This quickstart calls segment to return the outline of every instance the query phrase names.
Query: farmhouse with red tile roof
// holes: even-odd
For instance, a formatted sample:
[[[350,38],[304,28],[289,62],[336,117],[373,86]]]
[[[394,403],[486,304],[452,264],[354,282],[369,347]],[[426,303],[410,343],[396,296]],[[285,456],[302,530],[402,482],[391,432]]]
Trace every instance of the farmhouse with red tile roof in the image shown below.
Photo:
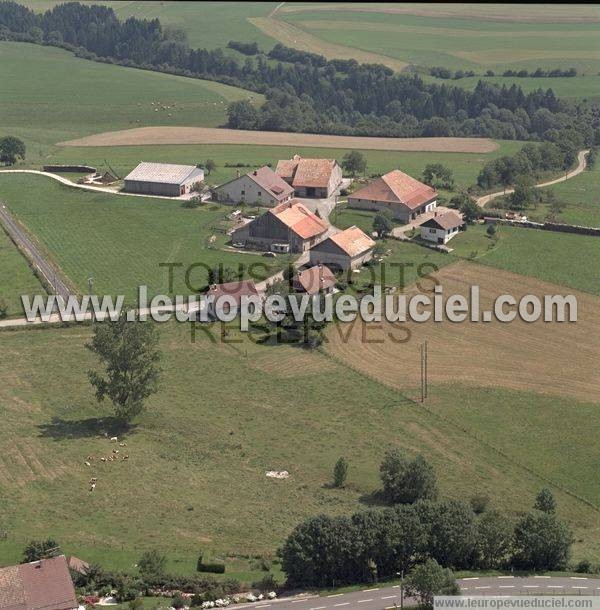
[[[18,565],[0,568],[0,610],[76,610],[79,606],[66,559],[62,554],[61,556]]]
[[[342,181],[342,170],[335,159],[315,159],[303,158],[295,154],[291,160],[279,160],[275,171],[284,181],[293,187],[296,197],[304,197],[327,198],[332,196]]]
[[[325,265],[316,265],[298,272],[294,279],[294,289],[298,292],[303,292],[312,295],[321,292],[328,293],[332,292],[335,287],[337,281],[335,276],[331,270]]]
[[[400,170],[393,170],[351,194],[348,198],[349,207],[377,211],[390,211],[394,218],[403,222],[407,223],[424,213],[434,210],[437,205],[437,193],[435,189],[413,178]]]
[[[357,226],[352,226],[344,230],[332,235],[314,247],[310,251],[310,265],[326,265],[333,269],[355,269],[371,259],[375,242]]]
[[[279,250],[275,247],[287,244],[290,252],[304,252],[325,238],[329,227],[328,223],[309,210],[300,201],[292,200],[274,207],[242,227],[232,233],[232,242],[243,242],[245,246],[268,250],[270,249]]]
[[[228,204],[237,204],[241,203],[254,204],[267,207],[272,207],[291,199],[294,193],[294,188],[287,183],[275,172],[269,166],[264,166],[234,179],[214,189],[220,202]]]
[[[464,224],[463,218],[456,213],[451,211],[441,214],[436,213],[436,215],[420,225],[421,237],[426,240],[434,242],[438,244],[444,244],[457,234],[459,230]]]

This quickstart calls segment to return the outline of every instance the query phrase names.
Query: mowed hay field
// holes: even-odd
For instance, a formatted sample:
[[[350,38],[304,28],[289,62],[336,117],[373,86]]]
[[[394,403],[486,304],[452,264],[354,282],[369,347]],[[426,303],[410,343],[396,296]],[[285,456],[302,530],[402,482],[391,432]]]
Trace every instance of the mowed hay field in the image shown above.
[[[60,143],[58,145],[79,147],[181,144],[244,144],[250,142],[257,145],[272,145],[337,148],[348,148],[366,150],[383,150],[428,152],[490,153],[498,149],[498,144],[489,138],[437,137],[425,138],[398,138],[343,136],[265,131],[254,131],[192,127],[161,127],[144,127],[128,130],[101,133]]]
[[[225,557],[243,553],[272,553],[301,519],[318,513],[347,514],[365,506],[361,500],[379,487],[378,467],[385,449],[394,444],[413,454],[421,452],[435,465],[443,495],[463,499],[478,491],[489,494],[493,505],[515,517],[518,511],[527,509],[547,479],[514,460],[510,436],[506,439],[505,454],[495,452],[458,427],[405,398],[397,390],[358,374],[328,357],[289,346],[260,346],[231,330],[227,344],[210,340],[205,331],[218,338],[220,329],[203,326],[192,344],[187,324],[161,324],[162,390],[148,401],[148,410],[126,437],[128,461],[102,463],[97,460],[114,448],[102,434],[111,433],[110,406],[96,404],[85,373],[96,364],[84,345],[90,333],[89,327],[3,332],[0,356],[0,409],[4,433],[0,439],[0,489],[3,499],[0,514],[9,539],[0,541],[0,563],[18,560],[26,539],[54,535],[66,552],[111,567],[131,567],[144,549],[156,548],[178,561],[173,569],[193,572],[199,551]],[[541,409],[551,400],[555,411],[576,411],[568,428],[562,419],[550,418],[545,429],[551,439],[581,432],[562,468],[577,481],[586,474],[592,444],[591,405],[524,393],[519,398]],[[577,534],[576,557],[600,558],[594,531],[598,526],[597,511],[554,486],[559,512],[570,520]],[[516,399],[514,393],[499,390],[496,395],[474,388],[469,399],[500,410]],[[346,490],[327,489],[333,465],[341,454],[351,462]],[[287,469],[291,479],[279,481],[266,478],[266,470]],[[89,493],[89,476],[98,476],[96,492]],[[83,464],[92,455],[92,468]]]
[[[357,322],[352,330],[345,327],[329,333],[331,352],[356,367],[395,387],[406,389],[418,385],[420,377],[419,344],[426,339],[429,344],[429,375],[432,383],[460,382],[483,387],[503,387],[575,398],[582,401],[595,400],[600,388],[600,379],[597,374],[597,361],[600,356],[600,328],[595,321],[600,311],[600,298],[577,291],[578,315],[576,323],[526,322],[519,320],[504,324],[496,320],[488,323],[408,322],[404,326],[410,334],[410,340],[402,344],[387,339],[388,331],[396,337],[403,335],[398,324],[383,323],[383,328],[372,327],[367,323]],[[480,286],[482,311],[491,310],[493,299],[507,293],[517,298],[532,293],[537,296],[574,293],[560,286],[499,270],[491,274],[487,267],[467,262],[460,262],[442,268],[420,281],[420,291],[431,291],[436,281],[442,286],[444,295],[461,294],[469,298],[470,285]],[[371,341],[364,342],[365,332]]]

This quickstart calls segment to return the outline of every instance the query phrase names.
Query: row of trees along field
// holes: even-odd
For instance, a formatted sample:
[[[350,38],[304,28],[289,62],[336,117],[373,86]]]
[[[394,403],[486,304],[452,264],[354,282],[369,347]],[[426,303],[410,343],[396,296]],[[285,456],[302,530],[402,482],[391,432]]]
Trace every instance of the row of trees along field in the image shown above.
[[[439,500],[435,472],[421,455],[411,459],[394,448],[387,453],[380,467],[382,490],[373,494],[373,501],[386,502],[388,507],[360,511],[349,517],[321,515],[307,519],[294,529],[281,549],[282,565],[291,586],[328,586],[376,581],[380,578],[388,578],[402,572],[409,573],[417,566],[431,559],[446,568],[470,568],[485,569],[514,568],[540,570],[560,570],[567,566],[573,537],[569,527],[555,515],[555,500],[548,489],[541,490],[531,511],[522,515],[514,522],[504,515],[488,507],[488,498],[477,494],[470,503],[446,499]],[[340,486],[339,461],[334,472],[334,486]],[[347,477],[348,466],[345,462],[343,480]]]
[[[400,137],[423,136],[483,136],[507,139],[542,139],[546,137],[546,115],[550,114],[557,129],[575,129],[589,145],[600,140],[600,113],[597,107],[558,100],[551,89],[524,94],[519,86],[500,86],[480,81],[473,92],[445,84],[427,84],[416,74],[398,74],[380,64],[359,64],[354,60],[328,60],[321,56],[277,45],[268,53],[255,53],[255,46],[233,42],[229,45],[247,56],[240,61],[225,55],[223,50],[190,49],[184,31],[163,27],[158,19],[145,20],[132,17],[120,22],[110,7],[73,3],[61,4],[39,15],[13,1],[0,1],[0,39],[25,41],[64,47],[85,58],[215,80],[264,93],[268,101],[258,110],[248,101],[233,102],[229,109],[229,126],[235,128]]]

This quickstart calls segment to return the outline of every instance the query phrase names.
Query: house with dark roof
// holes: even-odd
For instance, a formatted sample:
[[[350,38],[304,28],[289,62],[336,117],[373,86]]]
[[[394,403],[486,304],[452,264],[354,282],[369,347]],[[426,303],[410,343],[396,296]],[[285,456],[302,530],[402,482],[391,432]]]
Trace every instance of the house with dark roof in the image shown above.
[[[267,165],[257,169],[235,178],[215,189],[217,199],[222,203],[235,205],[244,203],[268,207],[273,207],[291,199],[295,190]]]
[[[310,265],[325,265],[335,270],[356,269],[371,259],[373,255],[373,249],[376,245],[374,240],[356,226],[352,226],[344,230],[329,236],[310,250]]]
[[[256,286],[253,280],[235,280],[235,281],[219,284],[211,285],[205,295],[212,298],[208,303],[207,308],[208,317],[214,319],[219,319],[219,314],[229,314],[234,303],[238,311],[241,306],[243,297],[257,297],[261,299],[263,296]]]
[[[61,556],[45,559],[34,562],[0,568],[0,610],[76,610],[79,606],[66,559],[62,554]]]
[[[263,250],[298,252],[304,252],[325,238],[330,225],[311,211],[299,201],[290,200],[267,211],[250,222],[234,231],[231,236],[234,243],[243,243],[245,247]]]
[[[348,205],[353,208],[377,211],[389,211],[395,219],[407,223],[416,218],[420,215],[434,210],[437,205],[437,193],[435,189],[419,181],[399,170],[393,170],[374,180],[364,187],[351,194],[348,198]]]
[[[204,181],[204,170],[195,166],[145,162],[140,162],[136,168],[124,178],[124,192],[176,197],[190,193],[194,184]]]
[[[442,214],[437,213],[431,218],[420,225],[421,238],[439,244],[445,244],[453,237],[454,237],[463,226],[464,222],[461,216],[454,212],[449,211]]]
[[[294,291],[305,293],[311,295],[319,293],[330,293],[334,290],[337,280],[333,272],[327,266],[319,264],[300,271],[295,276],[293,282]]]
[[[296,197],[315,198],[330,198],[342,182],[342,172],[341,168],[335,159],[321,159],[303,158],[295,154],[291,160],[279,160],[275,171],[285,182],[292,186]]]

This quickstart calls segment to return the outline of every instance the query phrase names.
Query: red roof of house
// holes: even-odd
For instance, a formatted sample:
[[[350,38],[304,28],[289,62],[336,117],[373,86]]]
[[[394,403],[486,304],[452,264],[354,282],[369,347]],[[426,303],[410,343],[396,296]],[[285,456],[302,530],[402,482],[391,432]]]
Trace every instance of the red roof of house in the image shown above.
[[[322,234],[329,229],[328,223],[314,214],[300,202],[295,200],[280,204],[267,212],[273,214],[291,230],[303,239],[309,239]]]
[[[293,187],[328,187],[331,175],[336,163],[336,159],[321,159],[303,158],[296,155],[290,160],[280,160],[277,165],[276,171],[279,176],[291,183]]]
[[[0,569],[0,610],[74,610],[79,606],[65,557],[61,555],[57,557]]]
[[[264,166],[247,174],[247,176],[262,188],[272,194],[274,198],[280,200],[293,194],[294,188],[287,183],[275,172],[269,166]]]
[[[431,227],[436,227],[443,230],[450,230],[462,226],[464,222],[461,216],[453,212],[449,211],[441,214],[436,215],[420,225],[420,226]]]
[[[345,252],[348,256],[353,257],[357,256],[371,249],[375,246],[375,241],[373,240],[357,226],[352,226],[327,238],[330,240]]]
[[[419,181],[405,173],[399,170],[393,170],[377,179],[351,195],[351,199],[361,199],[378,201],[391,204],[401,204],[412,210],[436,198],[437,194],[435,189]]]
[[[243,296],[259,295],[260,294],[255,285],[253,280],[236,280],[236,281],[213,285],[209,289],[207,295],[214,296],[216,302],[221,297],[226,295],[233,296],[239,308],[241,304],[241,300]]]
[[[326,265],[316,265],[298,273],[295,279],[296,288],[312,295],[317,293],[321,290],[324,290],[335,286],[337,280],[332,271]]]

